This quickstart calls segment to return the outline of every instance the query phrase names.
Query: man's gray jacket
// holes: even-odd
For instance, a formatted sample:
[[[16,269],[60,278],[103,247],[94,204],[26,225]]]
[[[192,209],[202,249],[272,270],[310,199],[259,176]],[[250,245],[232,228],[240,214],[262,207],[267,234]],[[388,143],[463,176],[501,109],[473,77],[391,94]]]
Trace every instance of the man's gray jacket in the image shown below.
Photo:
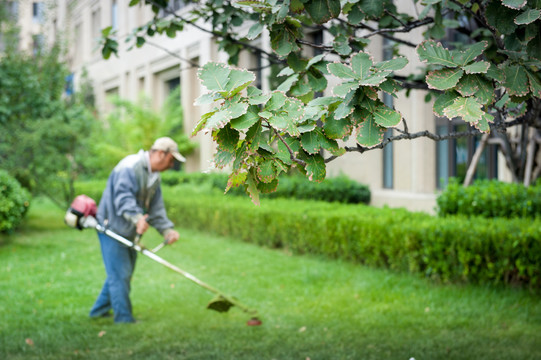
[[[136,234],[136,223],[144,214],[148,214],[147,222],[163,235],[175,226],[167,217],[162,196],[159,173],[150,173],[149,156],[148,152],[141,150],[136,154],[130,155],[120,161],[109,176],[106,187],[103,193],[98,207],[97,216],[99,223],[116,233],[133,241]]]

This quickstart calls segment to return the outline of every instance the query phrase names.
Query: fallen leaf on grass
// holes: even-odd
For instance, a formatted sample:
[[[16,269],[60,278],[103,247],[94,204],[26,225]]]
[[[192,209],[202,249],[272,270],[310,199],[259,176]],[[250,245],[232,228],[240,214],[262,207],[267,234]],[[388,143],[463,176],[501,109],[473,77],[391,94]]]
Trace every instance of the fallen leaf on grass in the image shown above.
[[[32,339],[28,338],[25,339],[26,344],[30,346],[34,346],[34,343]]]
[[[307,327],[306,329],[306,326],[304,326],[300,328],[299,331],[299,332],[303,332],[306,331]]]

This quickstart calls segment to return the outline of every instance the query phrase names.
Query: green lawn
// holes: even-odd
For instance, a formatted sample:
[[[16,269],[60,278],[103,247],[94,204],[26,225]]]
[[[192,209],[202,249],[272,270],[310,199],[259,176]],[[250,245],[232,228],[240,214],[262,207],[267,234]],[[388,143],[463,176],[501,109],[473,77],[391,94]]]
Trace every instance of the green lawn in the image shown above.
[[[264,325],[257,327],[245,326],[249,316],[233,306],[226,314],[205,309],[213,294],[140,254],[132,288],[132,297],[137,324],[114,325],[111,319],[90,320],[87,315],[102,285],[104,273],[97,237],[94,230],[76,231],[63,225],[63,212],[42,201],[34,201],[24,228],[20,233],[0,239],[0,359],[364,359],[541,359],[541,297],[524,290],[436,284],[418,277],[307,256],[293,256],[284,251],[266,249],[237,241],[182,229],[180,242],[157,253],[165,259],[258,310]],[[142,239],[150,248],[161,241],[154,230]]]

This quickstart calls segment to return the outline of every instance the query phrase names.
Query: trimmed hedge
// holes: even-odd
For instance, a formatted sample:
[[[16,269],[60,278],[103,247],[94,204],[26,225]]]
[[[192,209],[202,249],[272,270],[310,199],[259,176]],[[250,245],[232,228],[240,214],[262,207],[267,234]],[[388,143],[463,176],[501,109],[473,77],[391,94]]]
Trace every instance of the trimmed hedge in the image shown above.
[[[541,216],[541,184],[528,187],[514,183],[507,183],[495,180],[479,180],[467,187],[462,186],[456,179],[452,179],[446,188],[437,199],[438,215],[443,216],[458,214],[468,216],[480,216],[488,218],[501,217],[509,218],[518,217],[524,217],[533,218]]]
[[[279,184],[276,191],[268,194],[261,194],[261,198],[290,198],[318,200],[332,202],[351,203],[355,204],[359,203],[370,204],[371,194],[369,188],[365,185],[350,179],[344,175],[335,177],[328,178],[320,183],[309,181],[305,176],[281,176],[279,179]],[[196,173],[174,172],[169,172],[161,173],[162,183],[165,185],[173,186],[181,184],[202,185],[217,189],[223,192],[227,185],[228,179],[228,175],[224,173]],[[231,195],[246,196],[245,188],[239,187],[233,187],[227,193]]]
[[[30,205],[31,196],[27,190],[20,185],[18,181],[4,170],[0,170],[0,233],[10,233],[16,229],[23,219]]]
[[[331,204],[322,202],[279,199],[267,199],[257,208],[248,199],[208,194],[191,188],[178,186],[174,188],[165,188],[169,216],[178,226],[192,228],[274,248],[287,248],[296,253],[320,254],[332,258],[348,260],[370,266],[417,273],[446,282],[497,283],[518,283],[539,289],[541,282],[541,222],[524,219],[505,219],[491,220],[480,218],[451,217],[439,218],[422,213],[412,213],[403,209],[375,208],[362,205]]]

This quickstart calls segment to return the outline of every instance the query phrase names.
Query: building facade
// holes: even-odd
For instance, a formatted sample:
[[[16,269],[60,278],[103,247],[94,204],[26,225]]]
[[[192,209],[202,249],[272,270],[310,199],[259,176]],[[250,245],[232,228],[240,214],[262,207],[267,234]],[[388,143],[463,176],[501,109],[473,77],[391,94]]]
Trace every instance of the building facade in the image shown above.
[[[158,109],[175,86],[181,86],[181,101],[184,113],[184,127],[189,134],[199,119],[209,108],[193,106],[194,101],[204,90],[197,77],[197,69],[209,61],[227,61],[226,55],[220,51],[209,34],[189,25],[174,38],[163,36],[150,38],[143,47],[129,50],[124,40],[134,28],[144,25],[153,15],[150,9],[144,6],[129,7],[129,0],[55,0],[47,3],[46,24],[42,32],[48,42],[61,40],[67,44],[67,60],[73,73],[76,87],[84,70],[93,82],[97,107],[104,113],[112,109],[107,97],[115,95],[135,102],[142,92],[151,98],[153,106]],[[345,175],[370,186],[372,194],[372,205],[398,207],[433,212],[437,193],[451,176],[463,176],[475,149],[476,139],[450,140],[439,142],[421,138],[412,141],[405,140],[392,143],[381,150],[374,150],[363,153],[348,153],[326,165],[328,176]],[[397,98],[387,97],[383,100],[396,108],[403,116],[411,132],[426,130],[441,134],[460,129],[447,119],[436,119],[432,111],[432,104],[425,101],[425,91],[413,90],[408,97],[401,93]],[[185,168],[189,172],[204,171],[210,168],[215,148],[209,134],[199,134],[196,139],[199,144],[197,151],[188,157]],[[246,51],[241,56],[239,66],[256,70],[259,84],[264,91],[268,91],[270,72],[264,60]],[[118,56],[103,60],[98,42],[102,29],[110,26],[116,31],[119,47]],[[481,160],[482,177],[505,177],[504,166],[500,166],[496,150],[488,148]],[[373,39],[369,51],[378,62],[390,57],[387,43]],[[402,53],[409,59],[408,72],[420,65],[414,49],[405,49]],[[171,0],[169,4],[181,13],[190,9],[181,0]],[[401,11],[411,11],[411,1],[395,1]],[[271,51],[268,35],[263,34],[257,44]],[[421,39],[422,28],[402,36]],[[329,79],[329,86],[324,95],[331,94],[333,79]],[[35,0],[30,7],[33,11],[41,7]],[[326,42],[323,33],[321,41]]]

